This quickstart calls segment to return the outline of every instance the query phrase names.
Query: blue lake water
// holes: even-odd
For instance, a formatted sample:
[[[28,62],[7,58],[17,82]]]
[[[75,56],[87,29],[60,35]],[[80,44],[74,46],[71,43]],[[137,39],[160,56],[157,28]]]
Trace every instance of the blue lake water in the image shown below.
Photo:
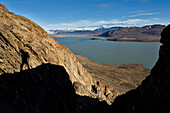
[[[156,62],[158,58],[159,48],[161,44],[156,42],[150,42],[152,43],[146,42],[127,42],[107,41],[95,40],[91,40],[89,39],[93,37],[64,37],[60,38],[53,38],[56,40],[60,43],[63,44],[70,49],[73,53],[82,55],[89,58],[90,60],[106,64],[143,64],[143,67],[146,68],[151,69],[154,65]]]

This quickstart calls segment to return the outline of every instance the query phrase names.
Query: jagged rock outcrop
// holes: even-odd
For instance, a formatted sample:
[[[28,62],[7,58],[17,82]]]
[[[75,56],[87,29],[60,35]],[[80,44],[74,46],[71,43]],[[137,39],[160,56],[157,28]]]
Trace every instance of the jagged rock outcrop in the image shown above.
[[[109,112],[114,111],[114,113],[169,113],[170,111],[170,40],[169,42],[170,36],[170,25],[169,25],[162,31],[161,36],[161,40],[159,41],[163,44],[160,48],[159,54],[159,58],[157,62],[151,71],[151,73],[142,83],[137,89],[130,91],[123,95],[115,99],[114,103],[112,105],[112,110]]]
[[[48,63],[57,65],[61,65],[65,68],[69,75],[72,83],[76,89],[76,93],[82,95],[84,95],[96,98],[97,97],[101,100],[105,100],[109,103],[111,103],[118,94],[116,92],[112,87],[107,86],[108,88],[109,89],[105,90],[106,85],[103,84],[98,81],[91,76],[82,66],[71,51],[63,45],[58,43],[58,42],[48,35],[47,32],[38,25],[30,20],[22,16],[20,16],[8,11],[6,7],[4,5],[0,4],[0,58],[0,75],[5,73],[9,73],[20,72],[23,68],[23,70],[35,68],[40,65]],[[101,84],[96,84],[99,83]]]

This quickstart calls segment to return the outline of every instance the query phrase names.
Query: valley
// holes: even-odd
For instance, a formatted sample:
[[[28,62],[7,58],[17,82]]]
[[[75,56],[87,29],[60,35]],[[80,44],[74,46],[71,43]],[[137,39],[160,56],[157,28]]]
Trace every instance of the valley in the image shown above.
[[[129,64],[115,65],[111,65],[99,63],[92,61],[87,58],[80,55],[76,55],[77,58],[85,69],[94,77],[103,83],[108,84],[106,85],[111,86],[115,88],[115,90],[119,92],[119,94],[124,94],[129,91],[133,89],[134,89],[139,86],[144,79],[149,75],[150,71],[151,70],[143,68],[141,64]]]

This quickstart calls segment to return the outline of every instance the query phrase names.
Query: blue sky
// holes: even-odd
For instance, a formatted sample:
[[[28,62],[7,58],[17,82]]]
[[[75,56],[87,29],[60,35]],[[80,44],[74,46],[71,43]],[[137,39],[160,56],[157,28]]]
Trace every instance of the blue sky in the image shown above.
[[[94,29],[102,26],[106,27],[119,26],[141,26],[151,24],[165,24],[165,25],[170,23],[170,0],[0,0],[0,3],[4,4],[9,10],[10,11],[15,13],[26,17],[32,20],[41,26],[46,30],[51,29]]]

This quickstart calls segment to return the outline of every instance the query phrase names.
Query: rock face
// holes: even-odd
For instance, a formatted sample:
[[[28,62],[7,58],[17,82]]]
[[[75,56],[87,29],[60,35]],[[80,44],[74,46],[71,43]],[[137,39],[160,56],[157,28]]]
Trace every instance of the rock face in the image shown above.
[[[169,113],[170,111],[170,44],[169,40],[170,32],[170,25],[168,25],[163,31],[161,34],[161,43],[164,44],[160,47],[159,58],[156,64],[151,71],[151,73],[142,83],[137,89],[130,91],[124,95],[121,96],[115,99],[115,101],[112,105],[112,110],[110,110],[115,112],[113,113]]]
[[[48,63],[57,65],[61,65],[65,68],[69,75],[72,83],[76,89],[76,93],[80,94],[81,95],[85,95],[96,98],[97,97],[101,99],[101,100],[105,100],[109,103],[111,103],[115,97],[116,96],[118,95],[112,87],[109,87],[109,88],[106,93],[105,89],[105,85],[101,83],[100,85],[97,85],[98,81],[91,76],[82,66],[78,61],[73,53],[67,48],[64,45],[60,44],[47,34],[47,32],[38,25],[30,20],[22,16],[20,16],[8,11],[6,7],[4,5],[0,4],[0,58],[0,75],[6,73],[10,73],[19,72],[22,70],[30,69],[35,68],[40,65]],[[108,94],[107,96],[105,95]]]
[[[106,40],[110,41],[142,41],[146,42],[155,41],[159,41],[160,39],[160,34],[165,27],[165,25],[149,25],[151,26],[137,27],[121,27],[116,30],[112,30],[104,33],[99,36],[106,37],[111,37]]]

